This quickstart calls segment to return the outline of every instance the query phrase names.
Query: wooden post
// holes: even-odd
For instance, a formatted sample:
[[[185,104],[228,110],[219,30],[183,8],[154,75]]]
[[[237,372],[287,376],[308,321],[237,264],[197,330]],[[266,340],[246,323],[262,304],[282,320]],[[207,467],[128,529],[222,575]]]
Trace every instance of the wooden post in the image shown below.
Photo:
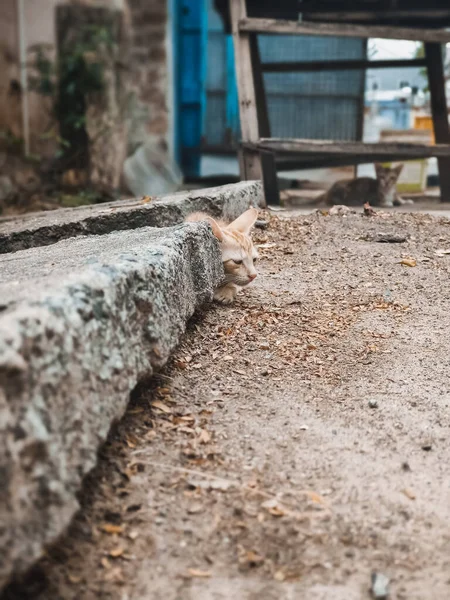
[[[250,34],[250,50],[255,93],[257,118],[260,137],[271,137],[271,133],[267,102],[259,48],[258,43],[257,34]],[[270,152],[261,152],[260,156],[265,205],[270,204],[278,205],[280,202],[275,158],[274,154]]]
[[[424,43],[429,84],[434,133],[436,143],[450,144],[450,130],[449,126],[445,88],[444,67],[442,53],[442,46],[438,43]],[[441,202],[450,202],[450,158],[438,158],[439,174],[439,180],[441,192]]]
[[[239,21],[247,17],[246,4],[245,0],[230,0],[230,12],[234,46],[238,90],[241,133],[243,142],[257,142],[260,136],[259,131],[256,99],[250,43],[250,34],[239,32]],[[242,152],[241,171],[241,179],[262,179],[261,161],[258,153],[251,152],[244,148]]]

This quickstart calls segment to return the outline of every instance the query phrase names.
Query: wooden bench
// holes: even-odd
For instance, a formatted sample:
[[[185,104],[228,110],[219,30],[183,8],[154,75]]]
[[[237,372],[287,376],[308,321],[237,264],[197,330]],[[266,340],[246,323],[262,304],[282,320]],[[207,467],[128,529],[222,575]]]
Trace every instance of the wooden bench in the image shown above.
[[[450,31],[437,28],[428,29],[389,25],[310,22],[259,18],[248,18],[246,0],[230,0],[230,13],[235,52],[242,142],[240,152],[240,169],[241,179],[263,179],[266,203],[279,204],[277,168],[310,168],[328,166],[353,165],[378,161],[390,161],[434,157],[438,157],[439,175],[442,201],[450,202],[450,131],[448,121],[442,49],[442,44],[450,42]],[[271,137],[263,75],[264,72],[301,72],[398,67],[425,66],[428,75],[434,134],[437,145],[431,146],[416,144],[392,143],[371,143],[321,140],[279,139]],[[411,60],[342,60],[278,63],[261,63],[257,39],[257,34],[273,34],[373,38],[424,41],[425,57]]]

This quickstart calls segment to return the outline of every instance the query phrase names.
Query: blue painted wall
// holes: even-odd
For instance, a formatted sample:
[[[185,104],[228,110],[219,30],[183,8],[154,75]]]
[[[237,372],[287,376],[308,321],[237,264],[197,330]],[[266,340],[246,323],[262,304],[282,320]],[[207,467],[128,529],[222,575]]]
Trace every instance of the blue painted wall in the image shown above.
[[[205,84],[208,49],[207,21],[208,13],[205,0],[176,0],[174,8],[176,13],[174,20],[176,29],[175,36],[176,51],[175,56],[177,75],[177,133],[176,138],[178,147],[177,152],[181,168],[186,175],[198,175],[200,171],[200,148],[206,108],[206,93]]]
[[[236,151],[240,135],[234,54],[232,37],[225,35],[221,19],[214,9],[213,0],[173,0],[176,5],[177,30],[176,34],[178,82],[178,156],[185,175],[200,176],[200,160],[202,154]],[[272,134],[276,137],[293,137],[346,140],[356,139],[358,134],[358,121],[361,116],[365,84],[363,72],[338,72],[300,73],[266,73],[264,76]],[[260,50],[263,62],[333,59],[356,59],[365,57],[365,42],[358,39],[328,38],[290,36],[259,36]]]
[[[399,100],[393,100],[391,101],[381,101],[377,102],[378,108],[378,114],[383,117],[390,119],[393,129],[405,130],[410,128],[411,116],[411,108],[409,102],[402,102]]]

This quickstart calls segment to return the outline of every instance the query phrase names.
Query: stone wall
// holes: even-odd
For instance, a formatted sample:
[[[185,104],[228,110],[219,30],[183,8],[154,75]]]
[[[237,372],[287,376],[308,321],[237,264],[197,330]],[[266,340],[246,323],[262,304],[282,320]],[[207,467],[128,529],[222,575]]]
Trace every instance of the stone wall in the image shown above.
[[[171,42],[168,38],[168,17],[167,0],[65,0],[25,0],[25,21],[27,44],[30,59],[35,46],[44,44],[50,49],[56,47],[55,9],[58,4],[81,4],[91,6],[103,6],[119,9],[124,13],[124,23],[131,36],[131,59],[130,68],[131,82],[128,89],[128,155],[144,141],[150,139],[161,152],[171,152],[173,115],[171,103],[171,89],[174,83],[171,76],[170,57],[167,50]],[[0,132],[8,129],[17,137],[22,137],[22,122],[20,84],[17,0],[0,0],[0,90]],[[42,138],[42,134],[52,129],[51,102],[30,91],[29,96],[30,115],[31,153],[50,155],[54,152],[55,145]]]
[[[135,150],[138,145],[143,142],[150,136],[156,145],[160,146],[161,150],[167,149],[171,146],[170,133],[171,106],[169,108],[169,87],[174,84],[170,80],[167,47],[167,25],[168,15],[167,0],[154,0],[150,2],[145,0],[128,0],[131,16],[132,35],[131,54],[131,78],[135,93],[130,100],[131,117],[129,131],[130,152]]]

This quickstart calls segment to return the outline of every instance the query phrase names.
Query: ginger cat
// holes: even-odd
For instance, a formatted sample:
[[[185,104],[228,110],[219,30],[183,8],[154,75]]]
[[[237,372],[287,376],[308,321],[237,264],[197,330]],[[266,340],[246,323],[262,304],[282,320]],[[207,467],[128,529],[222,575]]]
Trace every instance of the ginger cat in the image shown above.
[[[208,215],[200,212],[189,215],[186,221],[190,222],[207,221],[211,226],[214,234],[220,243],[224,272],[224,278],[219,287],[215,290],[214,299],[223,304],[230,304],[234,302],[239,288],[246,286],[258,276],[254,265],[258,258],[258,254],[252,243],[250,232],[257,218],[258,213],[255,208],[250,208],[229,224],[214,219]]]

